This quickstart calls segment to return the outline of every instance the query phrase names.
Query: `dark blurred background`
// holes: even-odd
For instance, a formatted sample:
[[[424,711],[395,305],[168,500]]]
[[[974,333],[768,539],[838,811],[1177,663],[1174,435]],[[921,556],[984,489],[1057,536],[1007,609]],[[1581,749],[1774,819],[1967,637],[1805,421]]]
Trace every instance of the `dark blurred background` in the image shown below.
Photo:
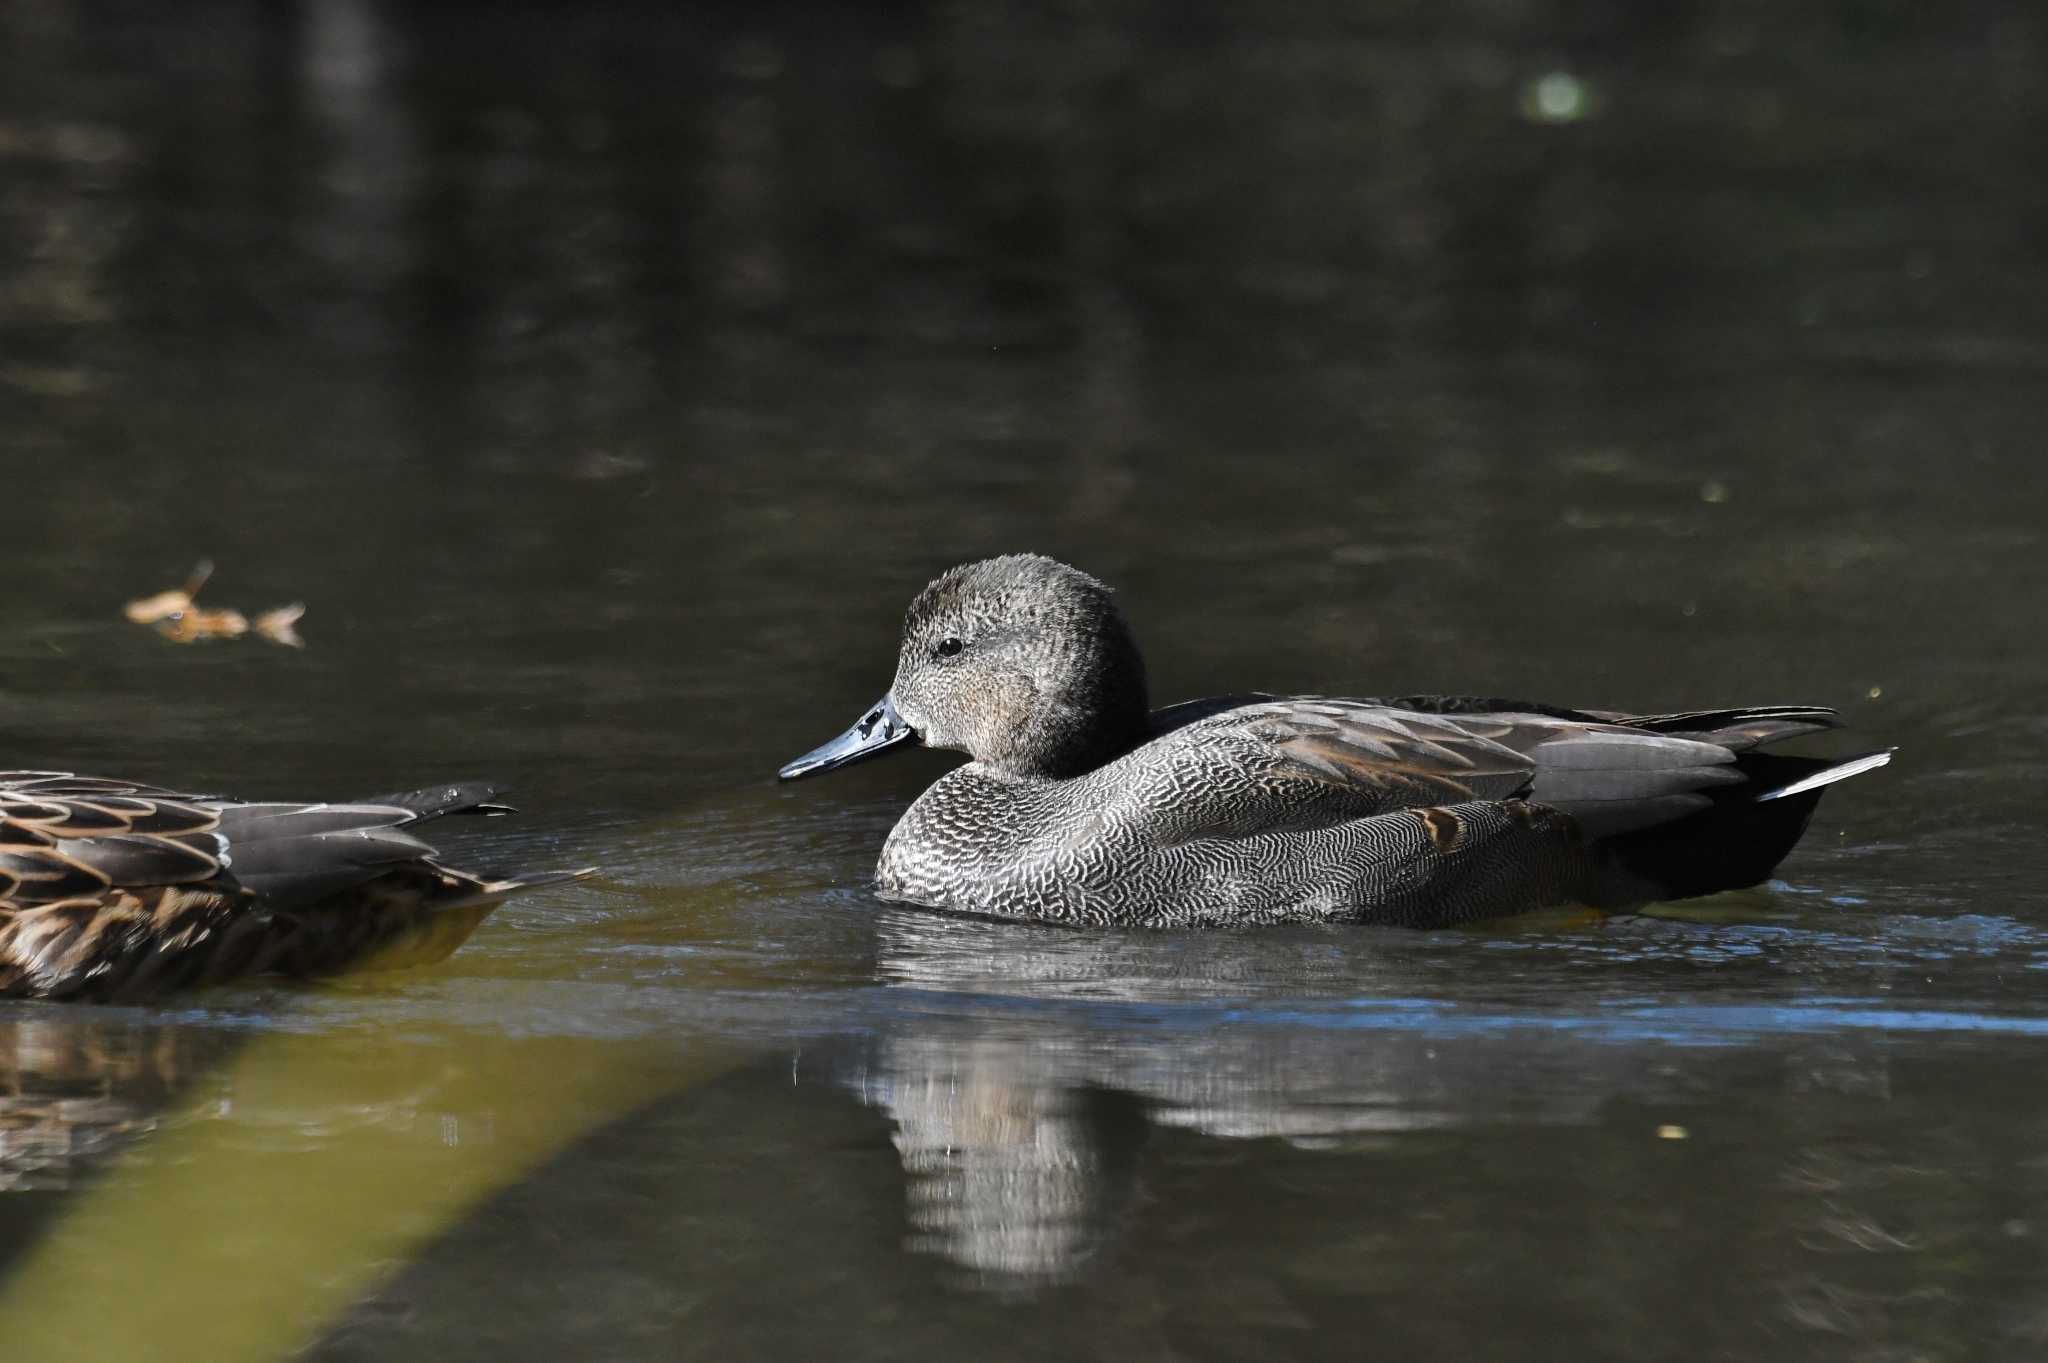
[[[1130,590],[1166,692],[1257,686],[1570,688],[1581,703],[1675,705],[1719,687],[1843,700],[1934,657],[1969,670],[2001,620],[1959,616],[1947,566],[1969,554],[2003,596],[2042,590],[2042,495],[2030,474],[2048,354],[2048,118],[2041,11],[2029,5],[1551,3],[904,5],[14,3],[0,13],[0,456],[17,636],[1,676],[29,732],[86,761],[108,704],[129,704],[140,756],[240,721],[257,770],[364,751],[397,761],[424,736],[374,712],[422,707],[484,723],[516,692],[501,758],[532,768],[671,721],[742,673],[790,706],[875,689],[902,599],[952,559],[1025,546],[1068,555]],[[208,597],[247,608],[306,598],[305,660],[223,649],[175,657],[144,635],[68,635],[126,598],[173,584],[202,553],[222,564]],[[810,729],[758,706],[745,722],[800,746],[839,717],[828,700]],[[708,733],[663,759],[760,764]],[[81,720],[32,708],[81,687],[100,699]],[[1231,639],[1257,621],[1259,677],[1235,665]],[[1815,671],[1787,654],[1839,631]],[[1633,677],[1642,648],[1659,653],[1655,684]]]

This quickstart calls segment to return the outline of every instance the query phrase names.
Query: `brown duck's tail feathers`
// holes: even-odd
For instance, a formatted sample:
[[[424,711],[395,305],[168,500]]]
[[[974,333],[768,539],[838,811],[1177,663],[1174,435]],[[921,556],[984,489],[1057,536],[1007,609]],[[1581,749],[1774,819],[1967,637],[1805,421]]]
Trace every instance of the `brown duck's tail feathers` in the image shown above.
[[[477,876],[475,887],[467,893],[460,893],[450,899],[437,901],[436,907],[452,908],[484,902],[501,900],[509,896],[544,887],[581,881],[598,875],[598,867],[587,867],[578,869],[525,872],[503,876]]]
[[[1806,774],[1798,779],[1756,795],[1755,799],[1760,802],[1803,794],[1887,765],[1896,749],[1889,748],[1845,759]]]
[[[318,975],[389,970],[434,963],[450,956],[509,895],[540,886],[579,880],[595,873],[593,868],[493,878],[459,871],[428,861],[402,871],[372,889],[368,904],[348,903],[346,912],[322,915],[336,930],[336,937],[296,960],[280,962],[276,968],[290,975]]]
[[[413,823],[454,815],[493,817],[517,813],[516,808],[498,801],[497,797],[506,793],[506,788],[491,782],[478,780],[441,784],[408,791],[373,796],[350,802],[356,805],[402,809],[411,814]]]
[[[493,893],[510,894],[547,886],[584,880],[597,875],[599,867],[586,867],[577,869],[523,872],[487,880],[484,887]]]

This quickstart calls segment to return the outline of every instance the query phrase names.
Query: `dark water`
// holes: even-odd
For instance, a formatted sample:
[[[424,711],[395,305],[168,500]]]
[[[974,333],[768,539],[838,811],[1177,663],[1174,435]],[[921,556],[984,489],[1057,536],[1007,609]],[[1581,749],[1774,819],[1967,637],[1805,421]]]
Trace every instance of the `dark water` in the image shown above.
[[[445,967],[305,989],[259,983],[151,1009],[0,1007],[0,1354],[12,1359],[1328,1358],[2020,1359],[2048,1351],[2048,877],[2038,764],[2048,737],[2048,483],[2037,471],[2048,407],[2048,21],[2024,5],[1475,5],[397,6],[354,0],[162,6],[18,0],[0,9],[0,448],[9,608],[0,642],[0,757],[260,795],[346,794],[477,772],[514,782],[528,815],[460,835],[474,860],[606,866],[601,882],[515,901]],[[1603,924],[1564,914],[1452,934],[1309,930],[1191,938],[1038,932],[884,910],[862,888],[883,833],[943,760],[925,753],[781,790],[773,767],[844,726],[886,684],[904,600],[951,561],[1021,547],[1064,555],[1121,585],[1165,698],[1234,690],[1476,690],[1616,707],[1826,701],[1899,761],[1830,795],[1807,841],[1768,888]],[[214,605],[308,603],[303,654],[252,641],[177,648],[119,619],[121,601],[171,585],[205,554]]]

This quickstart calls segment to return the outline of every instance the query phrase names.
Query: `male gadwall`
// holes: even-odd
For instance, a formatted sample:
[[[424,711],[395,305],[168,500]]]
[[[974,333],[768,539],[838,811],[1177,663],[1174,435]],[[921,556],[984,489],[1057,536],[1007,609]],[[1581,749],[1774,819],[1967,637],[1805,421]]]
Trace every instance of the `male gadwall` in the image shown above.
[[[1837,726],[1829,708],[1778,705],[1641,716],[1472,697],[1411,696],[1388,700],[1238,695],[1150,710],[1141,654],[1107,587],[1089,575],[1045,557],[1015,554],[951,569],[910,605],[893,687],[849,732],[780,769],[785,781],[839,767],[913,739],[971,756],[916,799],[887,838],[876,872],[882,898],[983,915],[1066,923],[1188,927],[1346,920],[1428,927],[1571,902],[1619,909],[1764,881],[1801,835],[1825,786],[1888,762],[1888,751],[1837,760],[1761,754],[1760,745]]]
[[[430,846],[403,830],[444,815],[509,813],[496,788],[480,783],[441,786],[342,804],[252,803],[180,794],[132,783],[48,772],[0,772],[0,997],[124,1000],[266,972],[302,976],[438,961],[450,953],[511,893],[592,874],[586,870],[491,879],[439,865]]]

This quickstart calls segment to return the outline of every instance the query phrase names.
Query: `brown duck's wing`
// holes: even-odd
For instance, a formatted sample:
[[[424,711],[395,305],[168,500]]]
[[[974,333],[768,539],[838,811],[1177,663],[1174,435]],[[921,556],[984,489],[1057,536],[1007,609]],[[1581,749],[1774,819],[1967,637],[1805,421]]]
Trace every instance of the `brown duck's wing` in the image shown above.
[[[501,789],[486,782],[461,782],[349,803],[239,802],[175,793],[135,783],[57,772],[0,772],[0,909],[163,886],[194,885],[217,880],[232,891],[248,890],[274,908],[302,906],[355,887],[397,867],[430,861],[434,849],[404,829],[444,814],[504,814],[510,807],[494,802]]]
[[[420,817],[414,810],[368,805],[240,804],[189,801],[160,795],[54,793],[57,784],[45,779],[31,796],[0,786],[0,909],[100,898],[119,892],[218,882],[234,896],[247,889],[273,907],[299,906],[355,886],[397,865],[428,860],[433,849],[400,828]]]
[[[22,795],[0,784],[0,910],[102,896],[123,887],[199,884],[217,878],[223,871],[225,844],[219,833],[219,809],[167,797],[100,793],[90,796]]]
[[[422,822],[449,815],[466,815],[492,817],[512,814],[518,811],[511,806],[500,802],[496,798],[506,793],[504,787],[485,781],[465,781],[407,791],[363,797],[350,801],[352,805],[395,808],[410,813],[410,822]]]
[[[226,839],[233,877],[275,907],[302,906],[360,884],[397,867],[429,863],[435,851],[405,829],[436,818],[453,815],[503,815],[514,811],[496,800],[504,789],[484,781],[453,783],[340,804],[238,803],[221,805],[221,833]]]
[[[411,862],[426,862],[435,850],[401,828],[422,818],[418,810],[378,804],[224,804],[158,794],[108,794],[114,790],[144,790],[111,782],[43,776],[31,784],[0,785],[0,911],[109,896],[120,891],[216,883],[232,897],[247,889],[273,908],[303,906]]]
[[[58,771],[26,770],[0,771],[0,796],[73,798],[132,797],[194,805],[227,806],[245,803],[220,796],[180,792],[138,783]],[[357,798],[346,803],[352,806],[371,806],[400,813],[409,822],[422,822],[447,815],[501,815],[517,812],[510,806],[496,802],[506,789],[492,782],[471,780],[426,787],[413,790]]]
[[[163,788],[123,780],[86,776],[68,772],[37,770],[0,770],[0,796],[51,796],[89,798],[99,796],[123,796],[187,802],[204,801],[213,797],[176,792]]]
[[[408,826],[443,814],[503,812],[494,786],[466,782],[350,804],[246,803],[174,795],[144,786],[59,773],[0,773],[0,996],[131,998],[258,973],[304,974],[435,959],[453,949],[495,904],[512,893],[589,871],[490,880],[441,866]]]

